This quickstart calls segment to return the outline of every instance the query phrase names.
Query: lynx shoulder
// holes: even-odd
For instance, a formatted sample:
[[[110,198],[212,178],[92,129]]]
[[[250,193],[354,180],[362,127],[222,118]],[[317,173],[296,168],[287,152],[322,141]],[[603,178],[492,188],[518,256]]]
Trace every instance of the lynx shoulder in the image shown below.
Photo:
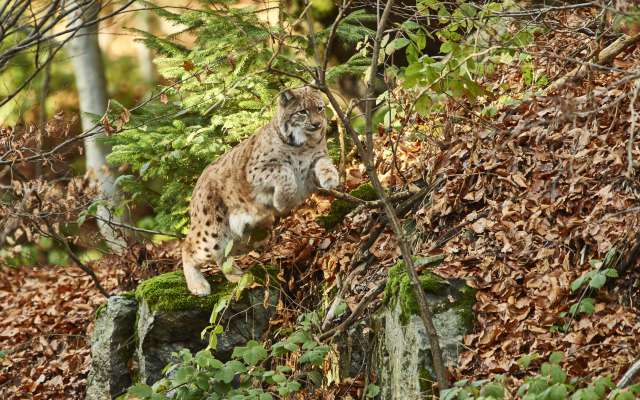
[[[222,269],[226,246],[233,240],[232,254],[239,254],[260,245],[260,240],[255,241],[251,234],[257,230],[270,230],[276,217],[287,213],[300,204],[318,187],[333,188],[338,185],[338,174],[327,154],[325,134],[326,124],[324,104],[320,93],[309,87],[286,90],[279,95],[277,111],[270,123],[242,142],[207,167],[200,176],[193,191],[190,208],[191,228],[182,247],[183,269],[189,290],[196,295],[208,295],[211,289],[199,268],[213,261]],[[228,280],[237,281],[243,272],[233,266],[233,271],[223,271]]]

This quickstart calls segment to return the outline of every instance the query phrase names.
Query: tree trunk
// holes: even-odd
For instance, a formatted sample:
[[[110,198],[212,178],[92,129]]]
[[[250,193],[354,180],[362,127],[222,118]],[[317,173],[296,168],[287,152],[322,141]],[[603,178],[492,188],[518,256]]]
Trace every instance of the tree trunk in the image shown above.
[[[81,115],[82,129],[87,131],[97,123],[97,119],[106,112],[108,100],[104,67],[98,41],[98,23],[81,27],[69,42],[67,48],[73,63],[78,91]],[[118,200],[118,194],[114,182],[114,177],[107,166],[106,157],[111,152],[111,146],[103,142],[104,132],[84,138],[84,145],[86,161],[86,170],[92,174],[97,181],[101,193],[100,198],[111,204],[115,204]],[[97,209],[97,223],[102,235],[112,250],[119,251],[125,248],[126,244],[121,234],[110,226],[108,221],[120,222],[120,218],[116,217],[107,207],[101,206]],[[79,26],[95,19],[101,7],[100,2],[91,0],[74,0],[69,2],[69,7],[82,6],[73,16],[72,26]]]
[[[150,84],[154,84],[156,75],[155,66],[153,62],[153,55],[150,49],[142,42],[136,42],[137,50],[137,58],[141,76],[145,83]],[[152,33],[153,15],[149,11],[144,10],[137,13],[139,13],[138,17],[141,31]]]

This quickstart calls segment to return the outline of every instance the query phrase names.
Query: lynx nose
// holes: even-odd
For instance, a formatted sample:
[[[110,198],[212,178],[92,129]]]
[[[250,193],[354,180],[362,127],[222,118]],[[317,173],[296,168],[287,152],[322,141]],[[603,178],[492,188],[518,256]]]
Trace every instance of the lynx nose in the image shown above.
[[[321,123],[319,122],[316,123],[311,123],[311,128],[312,126],[313,130],[315,130],[319,129],[321,127]]]

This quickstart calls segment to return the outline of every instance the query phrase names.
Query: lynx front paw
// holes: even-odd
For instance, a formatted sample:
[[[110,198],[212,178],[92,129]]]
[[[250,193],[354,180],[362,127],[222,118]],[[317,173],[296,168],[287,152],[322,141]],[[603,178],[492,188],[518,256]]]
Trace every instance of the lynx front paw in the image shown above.
[[[338,172],[332,167],[326,167],[321,173],[318,177],[318,180],[321,188],[326,189],[333,189],[339,186],[339,179]]]
[[[186,274],[186,280],[189,291],[193,294],[197,296],[206,296],[210,294],[211,290],[209,282],[201,275],[197,275],[187,276]]]

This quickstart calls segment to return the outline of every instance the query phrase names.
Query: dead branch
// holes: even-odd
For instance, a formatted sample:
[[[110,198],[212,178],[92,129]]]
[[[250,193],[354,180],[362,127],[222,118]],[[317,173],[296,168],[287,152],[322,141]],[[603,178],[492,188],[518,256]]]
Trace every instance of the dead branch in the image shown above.
[[[382,280],[376,287],[372,289],[364,296],[350,315],[341,323],[335,327],[328,330],[319,335],[318,340],[323,341],[333,337],[338,334],[344,332],[348,327],[352,325],[364,311],[370,303],[382,293],[386,284],[386,280]]]
[[[629,36],[624,34],[615,41],[598,53],[596,63],[600,65],[605,65],[611,62],[619,54],[640,41],[640,34]],[[549,85],[544,91],[545,95],[558,89],[572,79],[578,79],[583,77],[589,69],[589,65],[583,63]]]
[[[625,373],[618,383],[616,388],[622,389],[629,385],[640,372],[640,359],[635,361],[632,365]]]
[[[631,179],[634,173],[633,152],[633,146],[635,139],[635,133],[638,121],[638,113],[635,107],[638,96],[640,89],[640,80],[636,80],[632,96],[629,107],[630,113],[630,117],[631,121],[629,131],[629,138],[627,144],[627,177]]]
[[[336,198],[350,202],[356,204],[363,205],[369,207],[378,207],[382,206],[381,200],[364,200],[351,195],[347,193],[331,189],[319,189],[319,192],[326,195],[330,195]],[[408,191],[404,191],[396,193],[389,196],[389,200],[393,202],[400,201],[405,199],[411,196],[411,193]]]
[[[621,275],[625,272],[631,267],[635,264],[640,256],[640,233],[637,233],[635,237],[633,246],[631,248],[623,257],[616,269],[617,269],[620,275]]]

